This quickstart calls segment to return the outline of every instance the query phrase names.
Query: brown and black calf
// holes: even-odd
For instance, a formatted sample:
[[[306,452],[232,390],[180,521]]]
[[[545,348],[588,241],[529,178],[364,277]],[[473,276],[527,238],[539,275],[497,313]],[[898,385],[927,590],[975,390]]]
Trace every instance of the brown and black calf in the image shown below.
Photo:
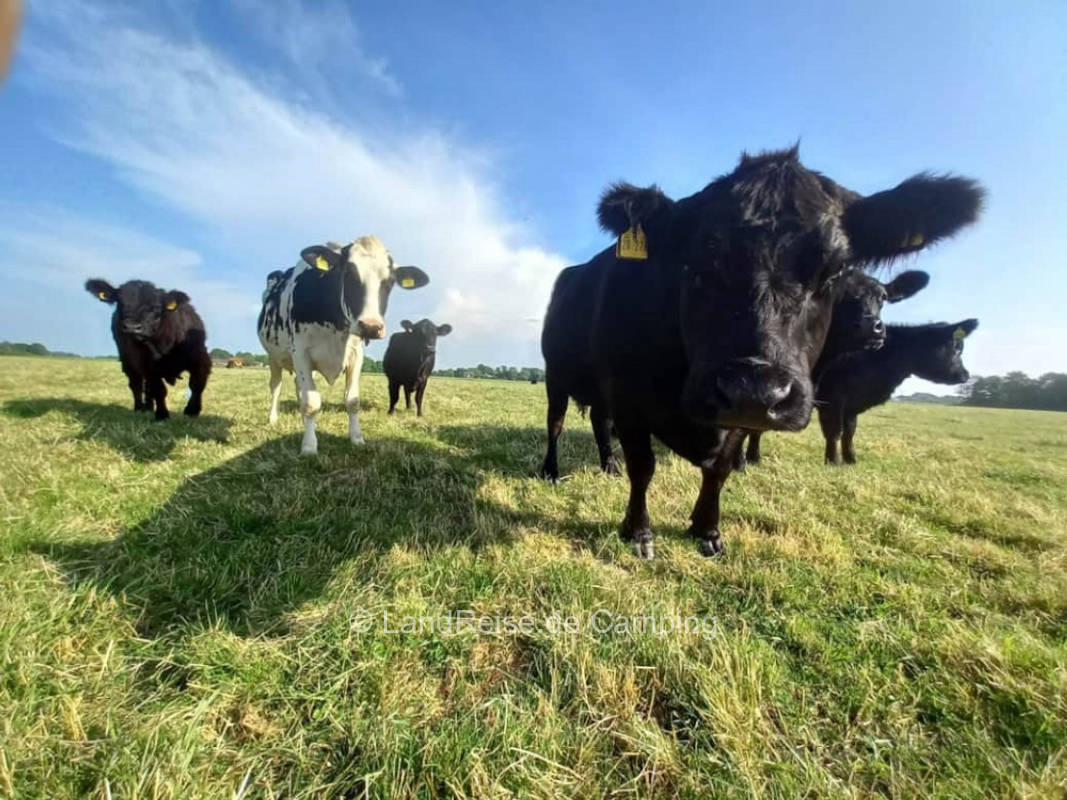
[[[922,325],[888,325],[885,345],[878,350],[846,354],[835,360],[825,371],[817,389],[818,416],[825,440],[825,462],[840,465],[842,456],[846,464],[855,464],[854,438],[858,415],[889,400],[895,390],[906,378],[913,375],[940,384],[962,384],[970,378],[962,360],[964,341],[978,326],[978,320],[973,318],[954,323],[937,323]],[[837,452],[840,439],[842,454]]]
[[[164,290],[147,281],[130,280],[116,288],[101,279],[89,279],[85,285],[86,290],[103,302],[116,307],[112,317],[112,331],[119,353],[122,370],[127,377],[136,410],[154,411],[156,421],[170,417],[165,401],[167,392],[164,381],[173,386],[183,372],[189,372],[190,398],[183,412],[189,416],[198,416],[202,407],[202,395],[213,364],[207,350],[205,326],[185,293],[177,290]]]
[[[398,401],[400,388],[404,388],[406,409],[411,408],[411,393],[415,394],[417,416],[421,417],[423,412],[423,399],[429,377],[435,365],[437,339],[448,335],[452,330],[451,325],[446,324],[438,326],[428,319],[423,319],[413,325],[409,320],[401,320],[403,331],[392,335],[383,360],[383,368],[388,380],[390,401],[388,414],[393,414]]]

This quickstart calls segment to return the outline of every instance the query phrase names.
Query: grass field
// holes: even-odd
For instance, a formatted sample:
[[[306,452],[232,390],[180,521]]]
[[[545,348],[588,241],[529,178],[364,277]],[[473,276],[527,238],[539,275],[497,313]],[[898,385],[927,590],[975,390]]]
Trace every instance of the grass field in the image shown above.
[[[317,459],[298,457],[300,421],[291,398],[276,429],[266,427],[267,371],[217,369],[207,389],[204,418],[157,423],[133,412],[117,362],[0,357],[0,797],[538,797],[1063,796],[1067,780],[1067,414],[891,404],[861,417],[856,468],[825,468],[817,429],[764,439],[764,463],[730,480],[724,499],[724,559],[703,560],[683,533],[699,481],[696,469],[663,454],[649,495],[658,559],[640,563],[617,537],[627,482],[599,475],[588,425],[574,413],[561,445],[561,469],[573,477],[556,487],[534,479],[543,451],[543,386],[433,378],[425,418],[385,416],[386,390],[381,375],[362,378],[364,449],[349,446],[339,385],[327,390]],[[472,628],[469,616],[528,618],[526,626]],[[630,619],[700,619],[701,628],[631,624]],[[405,617],[450,619],[406,631]]]

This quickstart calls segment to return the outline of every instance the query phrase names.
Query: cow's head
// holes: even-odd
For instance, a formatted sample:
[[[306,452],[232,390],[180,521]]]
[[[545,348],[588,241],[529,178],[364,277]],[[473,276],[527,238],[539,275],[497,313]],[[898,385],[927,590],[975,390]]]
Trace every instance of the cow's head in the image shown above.
[[[178,290],[164,290],[147,281],[133,280],[124,283],[116,289],[103,279],[89,279],[85,285],[86,290],[105,303],[116,305],[116,314],[119,327],[122,332],[141,339],[149,339],[155,336],[168,316],[190,301],[188,295]]]
[[[895,303],[910,297],[922,290],[929,283],[929,275],[924,271],[911,270],[903,272],[888,283],[882,283],[874,277],[856,269],[850,269],[838,279],[830,324],[823,351],[824,358],[830,349],[837,353],[879,348],[885,343],[886,327],[880,316],[885,303]]]
[[[914,362],[917,366],[914,372],[916,376],[933,382],[945,384],[958,384],[968,381],[970,376],[962,361],[964,341],[978,326],[978,319],[971,318],[955,323],[940,323],[915,327],[911,330],[919,334],[919,340],[915,345]]]
[[[436,353],[436,342],[439,337],[447,336],[453,330],[450,324],[436,325],[429,319],[425,318],[414,324],[407,320],[402,320],[400,324],[404,331],[415,338],[419,345],[421,353],[425,356]]]
[[[386,332],[384,318],[391,290],[395,284],[406,290],[416,289],[428,284],[429,278],[420,268],[413,266],[396,266],[391,256],[380,240],[373,236],[364,236],[346,245],[328,246],[316,245],[305,248],[301,253],[302,259],[311,267],[325,272],[340,271],[341,299],[342,309],[352,332],[366,339],[382,339]]]
[[[952,234],[977,218],[984,193],[971,179],[918,175],[887,191],[863,197],[804,167],[795,148],[752,157],[744,155],[736,169],[693,195],[675,203],[655,187],[642,189],[626,184],[610,187],[597,208],[601,226],[619,236],[640,229],[648,265],[678,274],[678,325],[689,369],[681,397],[683,411],[696,420],[722,427],[796,430],[808,424],[813,400],[810,369],[826,338],[837,281],[849,267],[877,265],[916,251]]]

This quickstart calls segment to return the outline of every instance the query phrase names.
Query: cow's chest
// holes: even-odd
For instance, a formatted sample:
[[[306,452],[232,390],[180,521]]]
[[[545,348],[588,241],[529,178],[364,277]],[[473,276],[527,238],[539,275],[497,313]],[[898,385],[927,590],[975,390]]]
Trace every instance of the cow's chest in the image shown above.
[[[321,374],[331,385],[344,368],[350,357],[362,344],[361,338],[350,333],[339,331],[333,326],[312,323],[300,325],[296,336],[295,346],[305,353],[313,369]]]

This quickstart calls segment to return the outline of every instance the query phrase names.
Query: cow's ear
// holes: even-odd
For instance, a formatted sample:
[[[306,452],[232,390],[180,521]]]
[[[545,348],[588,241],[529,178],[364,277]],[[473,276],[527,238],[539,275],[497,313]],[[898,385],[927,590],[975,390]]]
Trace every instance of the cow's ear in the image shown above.
[[[395,269],[397,283],[401,288],[410,290],[423,287],[429,283],[429,276],[417,266],[400,266]]]
[[[978,320],[974,318],[969,318],[958,323],[954,326],[953,335],[954,339],[963,339],[970,335],[978,326]]]
[[[409,320],[405,319],[400,322],[401,327],[404,331],[409,332],[413,329],[413,323]]]
[[[86,281],[85,285],[85,289],[102,301],[106,303],[112,304],[117,301],[117,292],[108,282],[101,279],[91,279]]]
[[[628,183],[617,183],[607,188],[602,195],[597,208],[598,222],[605,231],[620,236],[639,225],[647,233],[655,229],[674,205],[674,201],[668,197],[655,185],[641,189]]]
[[[929,279],[929,274],[923,271],[915,270],[909,270],[902,273],[885,285],[888,302],[895,303],[913,296],[927,286]]]
[[[443,324],[437,327],[437,334],[440,338],[440,336],[447,336],[452,330],[452,326],[449,324]]]
[[[328,271],[339,266],[342,262],[342,256],[328,247],[320,245],[314,245],[304,248],[301,252],[301,258],[310,266],[322,271]]]
[[[189,303],[190,299],[187,294],[179,290],[172,290],[165,293],[163,299],[164,308],[168,311],[173,311],[177,310],[179,306]]]
[[[983,188],[973,180],[955,176],[935,176],[923,173],[911,178],[892,189],[854,200],[844,211],[843,223],[855,262],[870,263],[884,262],[921,249],[942,239],[953,235],[963,227],[975,221],[981,211],[985,194]]]

